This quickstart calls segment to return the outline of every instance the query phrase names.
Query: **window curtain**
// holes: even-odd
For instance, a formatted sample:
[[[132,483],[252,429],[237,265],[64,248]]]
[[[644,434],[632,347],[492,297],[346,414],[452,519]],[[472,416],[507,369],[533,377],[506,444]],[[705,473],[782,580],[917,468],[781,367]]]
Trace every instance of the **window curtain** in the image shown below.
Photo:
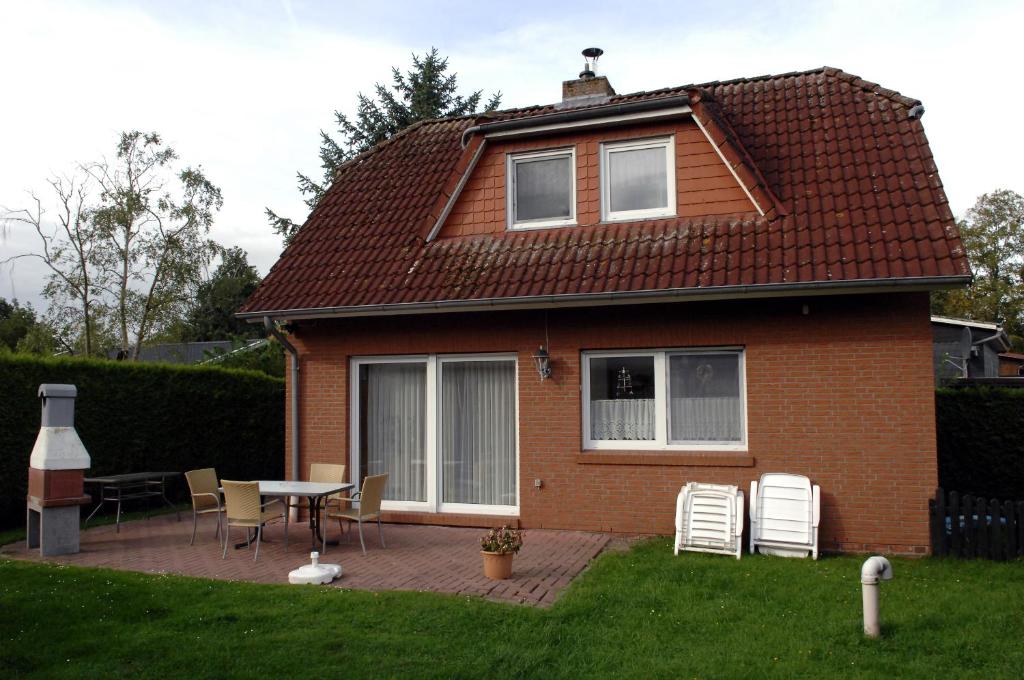
[[[515,162],[515,221],[522,221],[547,218],[551,219],[568,218],[571,214],[571,189],[572,177],[571,156],[556,158]]]
[[[679,355],[669,358],[669,392],[669,440],[674,441],[741,441],[743,436],[739,380],[739,357],[735,354]]]
[[[366,400],[362,410],[365,415],[364,435],[367,459],[366,474],[373,475],[385,473],[389,475],[383,498],[390,500],[413,501],[426,501],[425,403],[426,397],[426,366],[422,364],[373,364],[364,366],[367,377]]]
[[[441,422],[442,502],[494,505],[516,505],[517,499],[515,377],[514,361],[468,361],[464,362],[442,362],[441,367]]]
[[[662,147],[613,152],[609,152],[610,178],[610,207],[612,212],[660,208],[667,207],[668,201],[666,166],[666,149]]]
[[[591,400],[591,416],[590,423],[592,440],[653,440],[655,436],[655,399],[608,399],[608,400]]]

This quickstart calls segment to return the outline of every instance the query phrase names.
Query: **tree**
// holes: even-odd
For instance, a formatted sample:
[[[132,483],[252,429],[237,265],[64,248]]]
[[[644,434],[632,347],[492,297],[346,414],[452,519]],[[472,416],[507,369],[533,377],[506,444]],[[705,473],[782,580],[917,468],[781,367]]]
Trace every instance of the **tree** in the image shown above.
[[[16,210],[3,209],[2,223],[30,226],[39,237],[41,252],[17,255],[6,259],[2,263],[25,257],[36,258],[42,261],[50,271],[43,293],[50,305],[48,316],[63,344],[70,349],[80,348],[87,356],[99,351],[96,341],[98,320],[104,317],[107,308],[100,299],[102,280],[96,266],[102,241],[92,221],[90,176],[80,170],[78,175],[53,177],[47,182],[52,189],[55,223],[48,219],[44,201],[33,192],[29,194],[34,207]]]
[[[15,351],[20,353],[53,354],[56,346],[53,330],[46,324],[38,319],[34,310],[30,304],[21,306],[16,299],[9,302],[5,298],[0,298],[0,353]]]
[[[215,214],[224,204],[220,190],[207,179],[199,166],[174,170],[178,157],[173,149],[164,145],[158,133],[122,132],[114,162],[101,161],[85,167],[100,188],[99,203],[92,213],[92,220],[102,247],[93,253],[102,275],[122,349],[130,349],[132,359],[136,359],[143,345],[149,337],[185,314],[207,266],[219,251],[217,244],[207,238]]]
[[[969,288],[938,292],[932,296],[933,313],[979,320],[996,320],[1002,323],[1017,348],[1024,346],[1024,197],[1010,190],[998,190],[982,195],[958,224],[962,239],[974,272],[974,281]]]
[[[192,307],[183,321],[179,339],[183,341],[207,341],[262,337],[261,327],[236,319],[235,314],[260,283],[261,279],[256,269],[248,263],[246,252],[240,248],[230,248],[222,252],[220,264],[209,279],[200,284]]]
[[[321,129],[320,159],[324,177],[319,182],[301,173],[297,173],[299,190],[310,210],[314,209],[332,183],[339,168],[354,156],[393,136],[401,130],[421,120],[467,115],[478,111],[483,91],[478,90],[465,97],[458,95],[457,74],[448,75],[448,60],[440,56],[437,48],[432,48],[424,58],[412,54],[413,66],[404,76],[396,66],[392,68],[392,85],[388,87],[380,83],[375,84],[375,98],[358,93],[355,121],[337,110],[334,115],[341,137],[340,142]],[[301,225],[266,208],[266,215],[274,231],[283,237],[286,245]],[[501,92],[496,92],[487,102],[485,112],[497,109],[501,101]]]

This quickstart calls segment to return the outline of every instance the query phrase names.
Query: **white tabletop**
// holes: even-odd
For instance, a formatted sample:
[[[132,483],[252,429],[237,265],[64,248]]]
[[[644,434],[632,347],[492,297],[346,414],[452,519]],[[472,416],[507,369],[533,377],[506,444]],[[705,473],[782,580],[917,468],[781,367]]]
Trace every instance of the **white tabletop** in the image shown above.
[[[307,497],[326,496],[355,488],[353,483],[327,483],[303,481],[275,481],[259,480],[259,486],[260,494],[268,496],[300,496]]]

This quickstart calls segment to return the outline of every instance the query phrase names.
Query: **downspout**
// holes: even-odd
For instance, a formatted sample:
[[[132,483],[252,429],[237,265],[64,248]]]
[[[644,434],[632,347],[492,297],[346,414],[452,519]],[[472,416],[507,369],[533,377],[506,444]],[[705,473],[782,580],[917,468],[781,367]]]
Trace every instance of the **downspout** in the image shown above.
[[[290,407],[291,415],[291,449],[292,453],[291,470],[291,480],[300,480],[300,468],[299,461],[300,457],[299,412],[299,359],[297,350],[279,330],[269,316],[263,316],[265,330],[276,339],[290,353],[291,381]],[[291,519],[298,521],[298,509],[301,499],[294,496],[291,500]]]

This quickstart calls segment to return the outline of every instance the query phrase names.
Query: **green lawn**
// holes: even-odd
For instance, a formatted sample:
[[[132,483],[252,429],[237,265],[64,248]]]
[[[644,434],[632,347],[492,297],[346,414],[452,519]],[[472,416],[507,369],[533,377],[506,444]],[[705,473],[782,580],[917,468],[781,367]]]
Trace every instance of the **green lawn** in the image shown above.
[[[314,587],[270,586],[1,561],[0,575],[0,676],[91,677],[486,677],[822,677],[1020,677],[1024,661],[1024,562],[998,563],[931,559],[894,561],[895,580],[882,585],[883,640],[867,641],[861,635],[859,569],[862,557],[832,557],[817,562],[757,556],[734,559],[690,553],[673,558],[668,539],[654,539],[625,552],[605,554],[548,610],[426,593],[371,593]]]

